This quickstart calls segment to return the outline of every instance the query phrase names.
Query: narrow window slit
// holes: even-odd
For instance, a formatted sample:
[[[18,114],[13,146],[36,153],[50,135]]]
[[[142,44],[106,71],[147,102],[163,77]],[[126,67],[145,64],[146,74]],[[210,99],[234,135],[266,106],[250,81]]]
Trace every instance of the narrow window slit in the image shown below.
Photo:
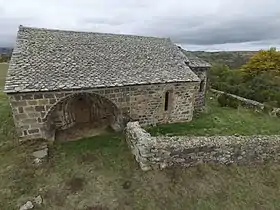
[[[168,108],[169,104],[169,93],[168,90],[165,94],[165,103],[164,110],[167,111],[169,107]]]

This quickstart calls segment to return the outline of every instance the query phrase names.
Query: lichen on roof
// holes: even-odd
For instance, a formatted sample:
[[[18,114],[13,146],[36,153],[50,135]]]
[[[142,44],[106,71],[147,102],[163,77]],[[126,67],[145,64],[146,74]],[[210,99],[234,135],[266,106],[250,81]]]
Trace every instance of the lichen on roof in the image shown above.
[[[199,79],[185,63],[186,57],[181,54],[179,49],[172,43],[170,39],[164,38],[138,36],[130,35],[82,32],[55,30],[25,27],[20,26],[17,36],[16,45],[12,57],[9,68],[4,91],[8,93],[19,92],[50,91],[59,90],[86,89],[100,87],[107,87],[146,84],[178,82],[191,81],[199,81]]]

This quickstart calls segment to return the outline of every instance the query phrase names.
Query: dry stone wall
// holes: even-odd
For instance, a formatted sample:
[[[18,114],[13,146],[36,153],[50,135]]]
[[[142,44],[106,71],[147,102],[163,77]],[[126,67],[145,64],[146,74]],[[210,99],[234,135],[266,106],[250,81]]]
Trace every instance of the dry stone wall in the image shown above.
[[[211,92],[218,96],[222,94],[227,94],[227,96],[228,96],[239,101],[241,106],[246,108],[258,111],[265,111],[271,115],[271,116],[280,117],[280,108],[276,107],[269,107],[268,111],[267,109],[266,111],[266,106],[262,103],[252,100],[248,99],[232,94],[231,94],[221,91],[213,89],[211,89]]]
[[[183,82],[181,83],[173,83],[153,85],[148,85],[128,86],[108,88],[101,88],[83,91],[74,90],[72,91],[52,92],[30,93],[26,93],[8,94],[9,97],[15,123],[19,136],[23,139],[42,138],[46,138],[45,133],[47,122],[43,122],[48,112],[61,100],[69,95],[86,92],[99,95],[105,97],[115,104],[122,114],[128,116],[130,119],[139,121],[142,125],[146,125],[156,123],[179,122],[192,120],[195,96],[198,90],[199,82]],[[169,106],[168,110],[164,109],[165,92],[170,91]]]
[[[230,97],[234,98],[232,99],[237,99],[241,104],[244,107],[252,109],[263,110],[264,108],[264,104],[261,103],[253,100],[248,99],[235,95],[223,92],[224,91],[214,90],[216,89],[211,89],[211,93],[212,92],[217,95],[226,94]]]
[[[159,169],[177,165],[185,167],[195,166],[202,163],[223,164],[243,164],[260,163],[266,161],[280,161],[280,136],[221,136],[199,137],[189,137],[185,136],[179,137],[153,137],[144,130],[141,127],[138,122],[131,122],[127,124],[126,135],[127,141],[131,148],[136,159],[139,163],[142,170]]]
[[[204,108],[205,104],[205,98],[207,82],[207,72],[209,69],[210,68],[193,67],[192,70],[201,80],[201,82],[199,90],[197,93],[195,100],[195,111],[200,111]]]

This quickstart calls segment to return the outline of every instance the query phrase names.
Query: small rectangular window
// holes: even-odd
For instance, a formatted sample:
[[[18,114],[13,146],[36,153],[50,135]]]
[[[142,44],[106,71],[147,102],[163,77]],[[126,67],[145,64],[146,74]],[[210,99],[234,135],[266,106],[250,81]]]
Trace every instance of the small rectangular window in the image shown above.
[[[169,93],[168,90],[165,94],[165,103],[164,110],[167,111],[169,107],[168,108],[169,104]]]

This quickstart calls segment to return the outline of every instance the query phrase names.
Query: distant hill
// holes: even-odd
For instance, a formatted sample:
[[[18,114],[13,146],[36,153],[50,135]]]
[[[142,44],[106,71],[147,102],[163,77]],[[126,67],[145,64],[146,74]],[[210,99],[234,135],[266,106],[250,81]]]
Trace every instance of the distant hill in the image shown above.
[[[12,48],[4,47],[0,47],[0,55],[11,55],[12,53],[13,48],[12,50]]]
[[[212,64],[218,63],[223,64],[225,64],[231,68],[229,69],[237,69],[239,68],[249,60],[256,52],[257,51],[225,51],[215,52],[195,51],[191,51],[191,53],[200,58]]]
[[[9,61],[11,58],[13,49],[11,48],[4,47],[0,47],[0,63],[5,62],[9,62]]]

